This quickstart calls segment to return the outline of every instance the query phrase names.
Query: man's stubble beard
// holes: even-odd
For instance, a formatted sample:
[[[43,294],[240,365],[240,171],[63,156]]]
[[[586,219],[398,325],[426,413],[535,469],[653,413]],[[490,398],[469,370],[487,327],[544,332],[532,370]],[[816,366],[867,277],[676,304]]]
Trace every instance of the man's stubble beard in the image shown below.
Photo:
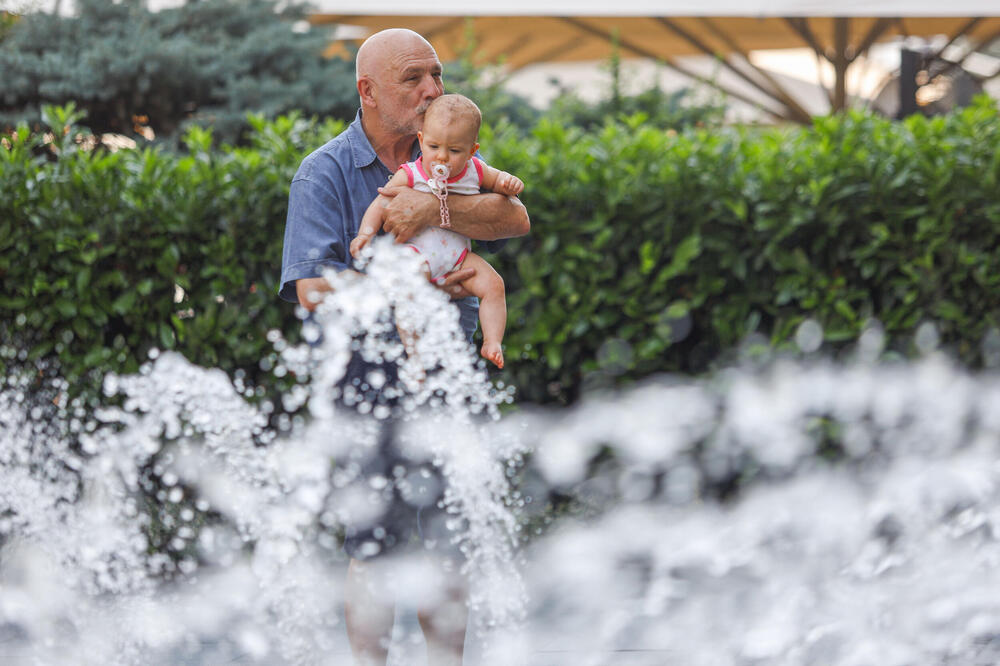
[[[431,102],[427,102],[417,107],[416,112],[417,116],[406,123],[400,122],[393,122],[391,129],[396,134],[407,136],[416,136],[417,132],[422,129],[424,119],[424,115]]]

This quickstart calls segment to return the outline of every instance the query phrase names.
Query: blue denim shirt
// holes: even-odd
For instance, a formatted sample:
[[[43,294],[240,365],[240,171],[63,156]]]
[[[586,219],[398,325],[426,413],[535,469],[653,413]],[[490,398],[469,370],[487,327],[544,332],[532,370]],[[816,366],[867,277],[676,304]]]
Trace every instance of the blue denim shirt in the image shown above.
[[[298,303],[295,286],[296,279],[321,277],[324,268],[329,267],[338,271],[350,268],[357,270],[348,249],[350,242],[357,234],[364,213],[378,194],[377,188],[384,185],[393,174],[378,158],[363,130],[360,109],[356,118],[346,130],[304,159],[291,183],[283,249],[280,296],[287,301]],[[457,301],[462,328],[470,342],[478,323],[478,299],[473,296]],[[419,157],[419,145],[415,140],[411,159]],[[503,241],[484,244],[489,250],[496,250]]]

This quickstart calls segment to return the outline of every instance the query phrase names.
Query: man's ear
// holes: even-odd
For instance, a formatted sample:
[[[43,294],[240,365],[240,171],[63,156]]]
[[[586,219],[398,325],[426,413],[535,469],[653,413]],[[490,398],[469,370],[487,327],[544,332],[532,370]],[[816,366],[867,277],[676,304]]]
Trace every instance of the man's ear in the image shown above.
[[[370,78],[362,77],[357,82],[357,89],[363,105],[372,106],[372,107],[376,106],[374,90],[374,84]]]

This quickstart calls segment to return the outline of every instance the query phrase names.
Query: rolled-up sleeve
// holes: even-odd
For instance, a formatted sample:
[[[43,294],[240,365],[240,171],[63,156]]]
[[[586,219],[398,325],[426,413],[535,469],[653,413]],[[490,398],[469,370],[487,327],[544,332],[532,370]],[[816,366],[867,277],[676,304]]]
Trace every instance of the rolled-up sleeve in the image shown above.
[[[295,281],[300,279],[321,277],[324,267],[340,271],[350,267],[350,259],[347,253],[348,243],[344,221],[344,206],[332,189],[308,178],[297,177],[291,184],[284,237],[280,294],[283,299],[298,303]]]

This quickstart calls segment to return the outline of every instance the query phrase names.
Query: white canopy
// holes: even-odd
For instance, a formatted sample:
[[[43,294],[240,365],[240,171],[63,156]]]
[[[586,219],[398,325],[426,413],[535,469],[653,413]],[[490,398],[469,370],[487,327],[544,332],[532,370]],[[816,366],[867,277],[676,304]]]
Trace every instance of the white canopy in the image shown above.
[[[354,26],[356,32],[339,31],[327,54],[349,54],[348,44],[356,45],[369,34],[390,27],[408,27],[428,38],[444,62],[460,58],[470,30],[474,36],[476,57],[485,64],[501,60],[510,72],[532,64],[599,60],[607,57],[616,43],[622,56],[648,58],[695,80],[723,89],[733,98],[760,107],[762,94],[770,102],[763,107],[773,116],[808,124],[812,115],[780,81],[752,61],[751,51],[807,47],[833,70],[833,82],[828,91],[830,109],[838,110],[847,107],[847,73],[854,63],[863,59],[874,44],[906,37],[946,37],[946,44],[926,56],[948,70],[960,67],[968,55],[1000,38],[1000,0],[957,0],[953,3],[895,0],[868,3],[857,0],[842,0],[838,3],[813,0],[758,0],[746,3],[735,0],[626,0],[606,2],[560,0],[529,4],[529,0],[510,0],[505,3],[476,3],[441,0],[419,3],[386,0],[371,4],[364,0],[326,0],[309,19],[315,25]],[[744,87],[721,84],[688,67],[679,56],[712,55],[726,71],[757,92],[747,96]],[[946,47],[961,43],[964,49],[956,61],[943,61]],[[995,78],[1000,72],[983,78]]]
[[[741,16],[751,17],[820,16],[908,17],[981,16],[1000,16],[1000,2],[996,0],[958,0],[951,2],[936,0],[841,0],[834,2],[827,0],[615,0],[549,0],[542,2],[527,0],[507,0],[503,2],[476,3],[465,0],[435,0],[418,4],[408,0],[321,0],[312,3],[320,14],[388,15],[463,16]]]
[[[925,67],[934,60],[938,71],[959,69],[969,56],[1000,39],[1000,0],[720,0],[532,0],[508,0],[488,3],[463,0],[312,0],[311,24],[338,26],[327,55],[346,55],[369,34],[388,27],[408,27],[427,37],[445,62],[459,58],[470,26],[475,38],[477,58],[490,64],[501,58],[509,72],[536,63],[565,63],[605,59],[616,42],[622,56],[652,59],[689,78],[720,87],[734,98],[760,107],[763,94],[768,114],[808,123],[809,114],[779,79],[753,62],[749,53],[769,49],[809,48],[821,64],[833,70],[833,83],[827,91],[831,109],[843,109],[847,102],[847,71],[877,43],[908,37],[937,37],[938,48],[925,55]],[[721,84],[685,64],[684,57],[694,55],[712,55],[737,85]],[[74,0],[0,0],[0,4],[73,12]],[[177,6],[185,0],[146,0],[152,9]],[[983,84],[1000,77],[1000,70],[977,76]]]

